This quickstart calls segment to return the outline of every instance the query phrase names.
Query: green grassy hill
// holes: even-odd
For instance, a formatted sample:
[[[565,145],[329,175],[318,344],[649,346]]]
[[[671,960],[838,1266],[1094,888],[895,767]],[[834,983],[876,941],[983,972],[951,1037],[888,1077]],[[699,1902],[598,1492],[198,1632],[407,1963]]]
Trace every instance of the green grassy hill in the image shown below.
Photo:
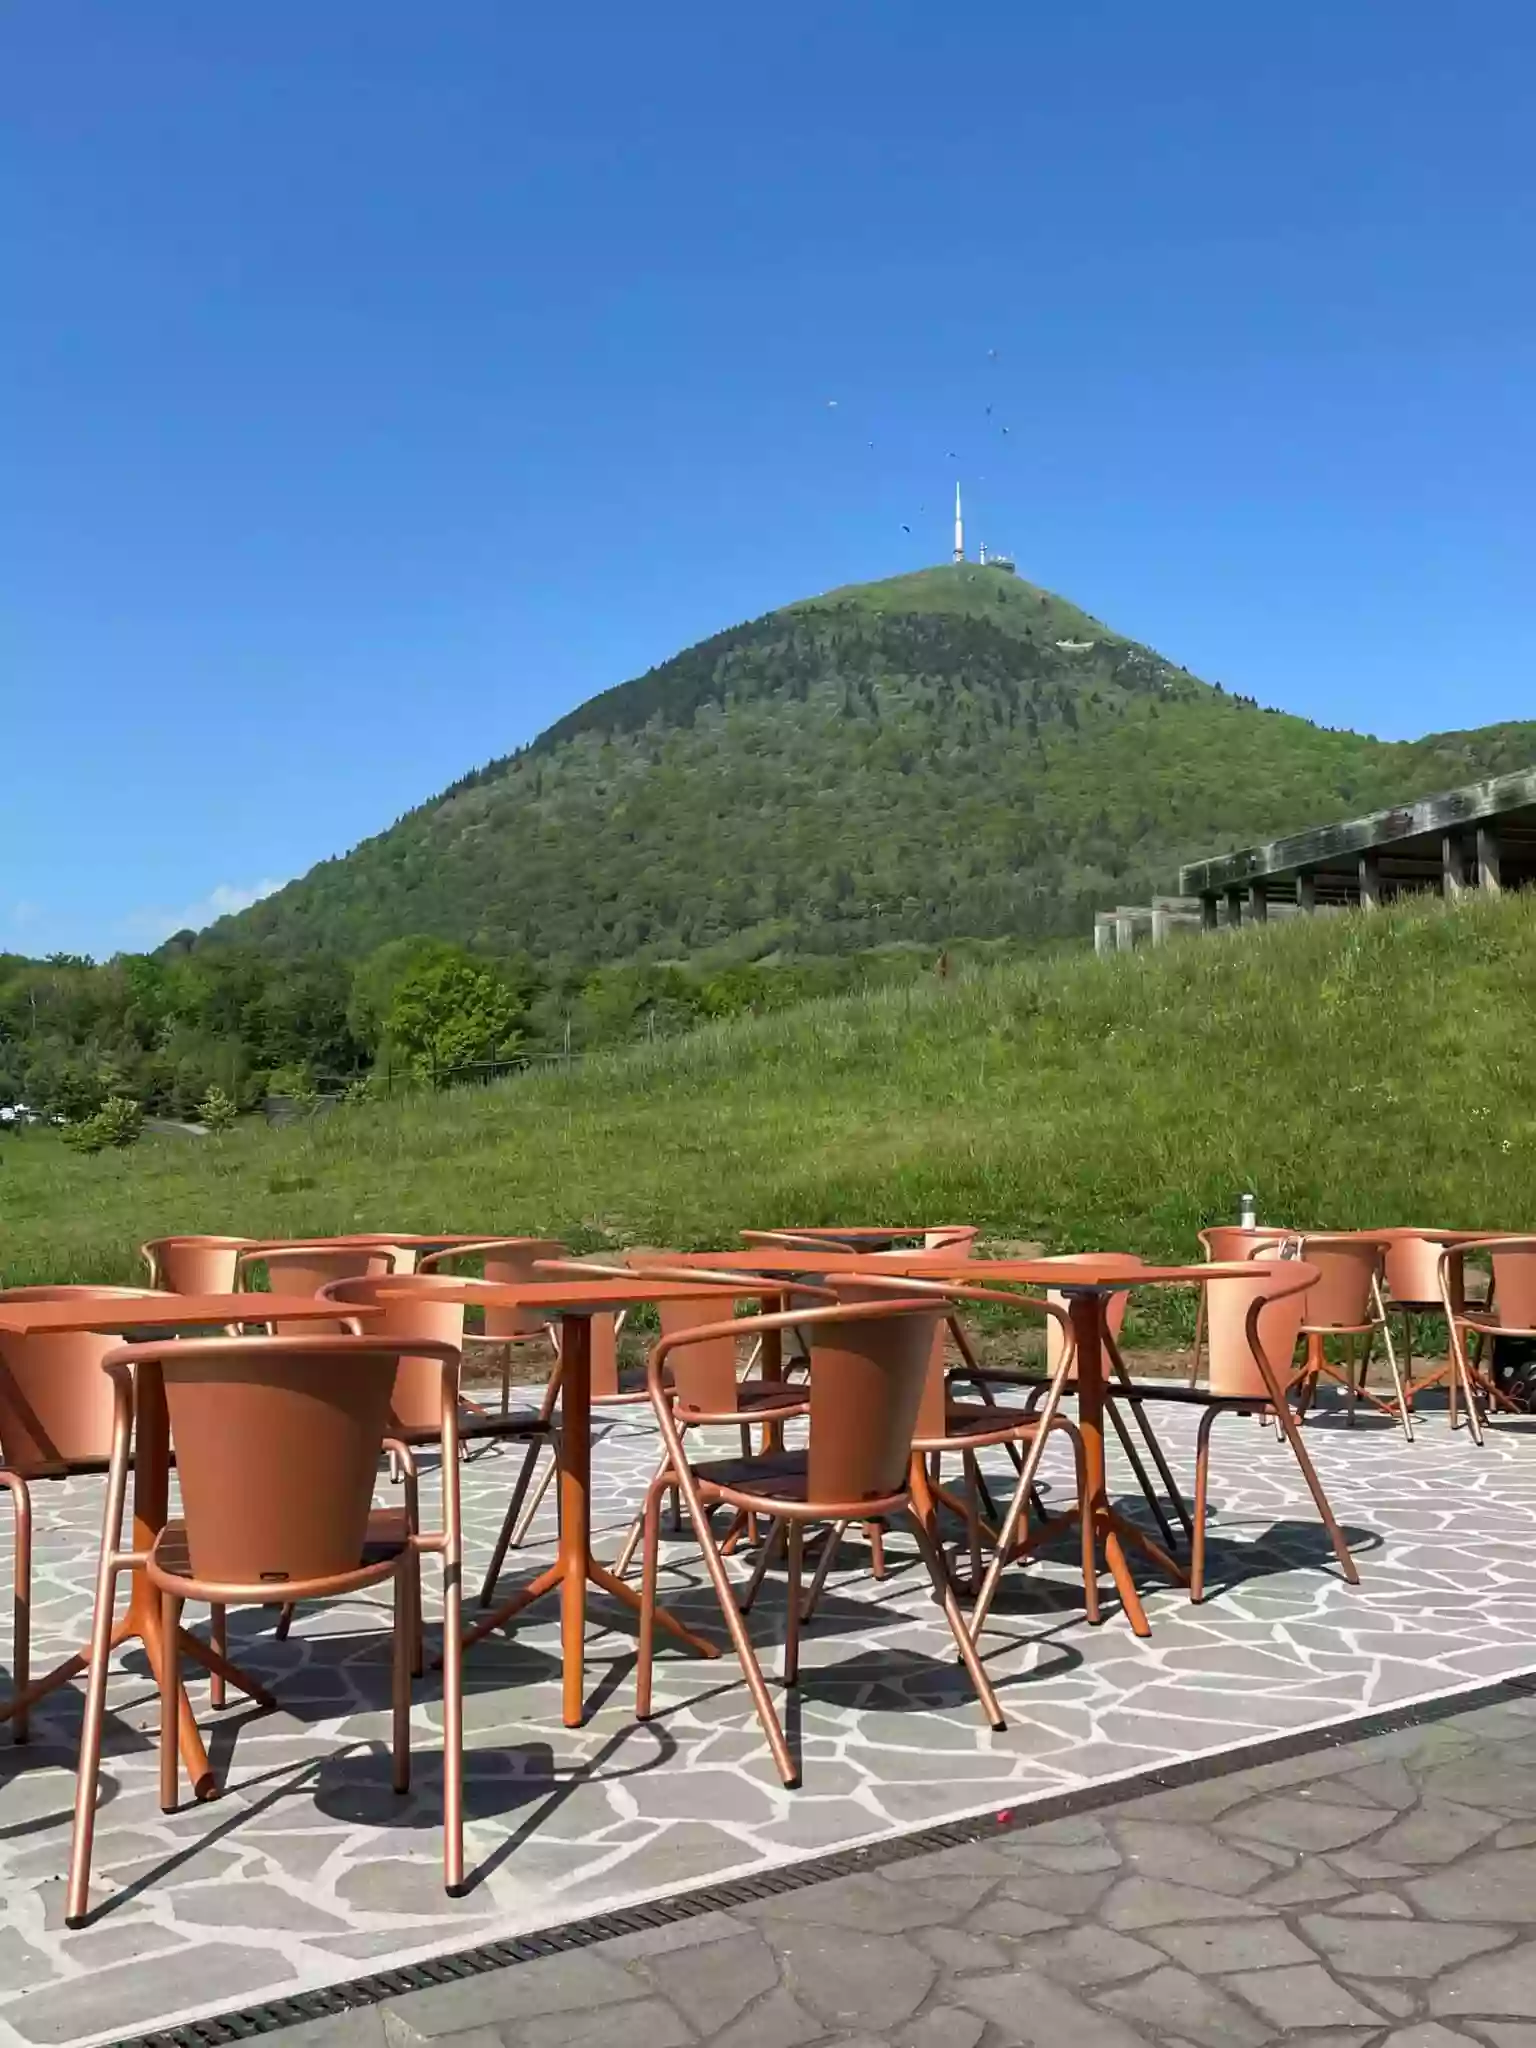
[[[742,1227],[837,1221],[975,1221],[996,1237],[1039,1237],[1055,1248],[1114,1247],[1189,1257],[1201,1222],[1231,1216],[1239,1191],[1254,1188],[1264,1217],[1345,1228],[1395,1222],[1520,1229],[1536,1224],[1536,1070],[1527,1049],[1536,991],[1536,899],[1515,897],[1446,910],[1430,905],[1278,924],[1097,962],[1089,955],[1003,966],[714,1027],[557,1074],[390,1105],[349,1107],[304,1128],[242,1127],[223,1139],[149,1138],[130,1151],[82,1158],[41,1132],[0,1141],[0,1279],[129,1279],[139,1239],[174,1230],[300,1235],[362,1228],[555,1233],[578,1247],[629,1241],[718,1246]]]
[[[356,956],[391,938],[421,932],[547,963],[697,956],[713,950],[847,952],[893,941],[1086,933],[1094,908],[1173,887],[1180,860],[1529,764],[1536,756],[1536,725],[1513,725],[1395,745],[1318,727],[1208,686],[1057,597],[998,570],[958,564],[828,593],[716,635],[638,679],[591,699],[520,753],[480,769],[374,838],[212,930],[284,953],[328,948]]]

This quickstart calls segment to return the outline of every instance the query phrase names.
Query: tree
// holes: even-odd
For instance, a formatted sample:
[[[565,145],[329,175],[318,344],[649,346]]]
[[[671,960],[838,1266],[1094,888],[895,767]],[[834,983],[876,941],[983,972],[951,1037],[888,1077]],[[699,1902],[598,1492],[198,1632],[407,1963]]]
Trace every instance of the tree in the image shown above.
[[[388,1047],[402,1056],[410,1069],[423,1076],[436,1077],[456,1068],[511,1058],[522,1044],[524,1008],[518,994],[492,968],[459,949],[440,944],[431,956],[420,960],[396,984],[387,1017],[385,1036]]]

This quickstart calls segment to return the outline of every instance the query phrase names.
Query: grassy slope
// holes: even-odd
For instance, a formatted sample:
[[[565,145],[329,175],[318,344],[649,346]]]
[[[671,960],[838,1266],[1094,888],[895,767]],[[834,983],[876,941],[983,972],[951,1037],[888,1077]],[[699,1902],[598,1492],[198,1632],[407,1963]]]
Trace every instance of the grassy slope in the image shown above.
[[[739,1226],[844,1220],[975,1220],[997,1235],[1189,1255],[1200,1221],[1230,1215],[1239,1189],[1254,1186],[1264,1215],[1342,1226],[1414,1222],[1526,1228],[1536,1219],[1536,1069],[1527,1054],[1536,977],[1536,899],[1293,923],[1099,963],[1089,956],[981,971],[972,978],[826,1002],[496,1089],[342,1113],[305,1130],[243,1129],[224,1141],[147,1140],[134,1152],[79,1159],[43,1135],[0,1146],[0,1271],[5,1281],[129,1278],[137,1239],[173,1229],[298,1234],[360,1227],[554,1232],[574,1241],[728,1242]]]

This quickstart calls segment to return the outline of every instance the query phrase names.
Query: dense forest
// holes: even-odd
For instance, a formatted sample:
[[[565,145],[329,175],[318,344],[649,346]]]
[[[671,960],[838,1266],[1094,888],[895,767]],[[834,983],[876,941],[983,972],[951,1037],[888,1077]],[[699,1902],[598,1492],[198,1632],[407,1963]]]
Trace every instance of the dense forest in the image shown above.
[[[634,681],[593,698],[520,753],[489,763],[384,832],[209,932],[199,947],[230,939],[283,954],[331,950],[355,957],[405,933],[426,932],[492,955],[525,955],[547,966],[692,958],[713,950],[842,954],[905,940],[937,946],[960,934],[1028,941],[1087,932],[1095,908],[1173,887],[1180,860],[1443,788],[1536,760],[1536,726],[1514,725],[1396,745],[1318,727],[1202,682],[1060,599],[996,568],[957,565],[829,594],[716,635]]]

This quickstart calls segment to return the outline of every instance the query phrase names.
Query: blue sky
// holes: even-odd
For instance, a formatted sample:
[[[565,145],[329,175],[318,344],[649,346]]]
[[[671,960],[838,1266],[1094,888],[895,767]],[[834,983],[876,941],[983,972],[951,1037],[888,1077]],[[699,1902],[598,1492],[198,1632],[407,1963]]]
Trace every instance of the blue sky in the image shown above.
[[[1022,571],[1207,677],[1324,721],[1398,736],[1536,714],[1533,537],[1536,174],[1528,129],[1536,15],[1528,0],[1290,0],[1281,8],[1208,0],[974,0],[828,0],[529,9],[499,0],[261,0],[22,0],[4,27],[4,320],[0,322],[0,710],[0,950],[142,947],[346,847],[581,701],[719,627],[811,591],[943,558],[954,475],[965,478],[972,536],[1016,551]]]

